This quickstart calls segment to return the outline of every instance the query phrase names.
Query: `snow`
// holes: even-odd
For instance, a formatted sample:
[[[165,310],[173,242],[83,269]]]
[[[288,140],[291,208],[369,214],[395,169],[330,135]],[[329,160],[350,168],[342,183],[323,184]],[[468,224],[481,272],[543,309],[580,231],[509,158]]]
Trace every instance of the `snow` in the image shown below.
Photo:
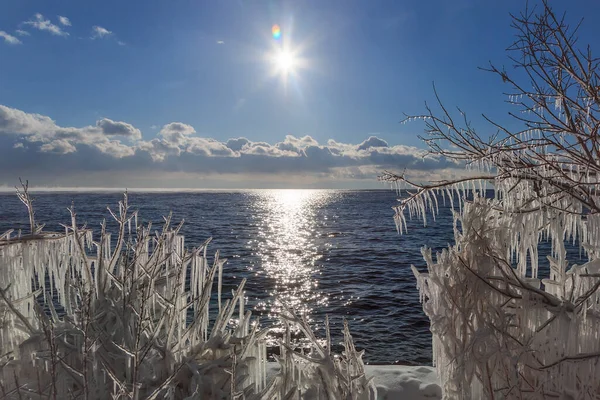
[[[367,378],[373,378],[377,391],[377,400],[394,400],[398,399],[409,400],[433,400],[442,398],[442,391],[437,377],[435,368],[427,366],[380,365],[365,365],[365,373]],[[267,363],[267,376],[270,381],[280,370],[279,364],[274,362]]]
[[[442,391],[437,378],[435,368],[424,366],[379,365],[366,365],[365,369],[367,377],[373,377],[377,390],[378,400],[406,399],[409,400],[429,400],[442,398]]]

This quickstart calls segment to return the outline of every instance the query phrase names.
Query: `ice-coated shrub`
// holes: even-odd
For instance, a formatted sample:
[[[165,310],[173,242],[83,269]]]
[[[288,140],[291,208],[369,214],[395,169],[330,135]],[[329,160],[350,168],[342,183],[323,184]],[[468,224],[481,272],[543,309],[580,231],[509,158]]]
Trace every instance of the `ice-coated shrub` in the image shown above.
[[[340,355],[332,354],[331,349],[331,339],[328,318],[325,324],[326,339],[324,345],[314,334],[305,318],[298,317],[292,310],[285,307],[282,315],[283,321],[286,327],[284,340],[280,343],[280,356],[276,357],[279,364],[279,371],[267,393],[267,398],[275,400],[292,399],[304,400],[321,399],[365,400],[377,400],[377,390],[372,377],[367,379],[365,375],[364,364],[362,360],[363,351],[359,352],[355,349],[347,321],[344,321],[344,352]],[[309,352],[298,352],[291,346],[290,333],[290,326],[298,327],[312,345]]]
[[[244,279],[226,302],[222,300],[222,277],[225,260],[216,253],[211,264],[207,257],[208,241],[198,248],[187,249],[180,231],[182,224],[174,226],[169,216],[159,230],[154,231],[151,224],[139,225],[136,211],[131,213],[126,194],[117,212],[109,211],[118,228],[114,238],[108,231],[104,222],[98,235],[85,227],[79,227],[74,207],[70,208],[71,222],[62,233],[45,232],[36,222],[31,200],[25,184],[17,193],[29,210],[31,231],[27,236],[10,230],[0,236],[0,399],[241,399],[245,400],[376,399],[376,389],[364,376],[364,366],[360,354],[354,348],[347,326],[345,330],[346,353],[340,357],[330,353],[330,342],[324,349],[305,321],[286,308],[286,324],[298,324],[312,344],[313,350],[308,354],[295,350],[288,334],[281,342],[280,372],[267,382],[265,335],[268,331],[251,320],[251,311],[245,311]]]
[[[181,224],[173,227],[169,216],[159,231],[137,224],[137,214],[130,212],[126,194],[117,213],[111,213],[118,225],[117,239],[113,241],[103,225],[97,237],[88,229],[78,227],[75,210],[71,208],[71,223],[63,233],[46,233],[34,227],[31,235],[11,238],[7,233],[0,242],[0,276],[2,301],[0,305],[0,347],[2,351],[2,394],[9,398],[84,398],[88,399],[129,398],[139,399],[230,398],[232,394],[259,395],[265,384],[265,358],[264,331],[250,321],[250,312],[244,312],[243,281],[228,302],[221,303],[221,279],[224,260],[216,254],[211,266],[206,255],[208,242],[197,248],[185,249],[183,236],[179,234]],[[209,323],[209,309],[214,279],[218,276],[218,315],[213,323]],[[234,326],[229,323],[234,314],[240,321]]]
[[[543,0],[512,18],[517,39],[509,49],[511,68],[491,66],[487,69],[506,85],[507,101],[515,107],[509,118],[512,124],[495,122],[482,134],[460,109],[455,116],[437,97],[439,108],[414,118],[424,121],[429,153],[424,156],[454,164],[453,171],[441,180],[423,183],[404,175],[386,173],[383,178],[409,190],[397,208],[396,221],[401,232],[406,230],[406,214],[425,218],[429,211],[436,212],[441,198],[452,203],[455,212],[454,245],[433,259],[430,249],[422,251],[427,263],[427,274],[414,270],[433,334],[434,356],[446,399],[598,399],[600,395],[600,65],[589,46],[579,46],[577,34],[578,24],[569,25],[565,14],[554,12],[547,0]],[[485,199],[485,189],[494,189],[494,198]],[[566,252],[568,243],[580,251]],[[549,257],[539,257],[543,250]]]
[[[535,264],[526,270],[528,247],[515,254],[513,246],[527,242],[527,236],[546,225],[548,221],[541,215],[536,218],[529,215],[517,220],[495,208],[496,200],[479,198],[464,205],[463,212],[454,214],[462,227],[455,232],[456,245],[438,254],[435,262],[429,248],[422,249],[429,273],[420,273],[413,267],[422,298],[424,311],[431,320],[434,359],[446,399],[509,398],[545,399],[554,398],[592,399],[600,395],[600,369],[598,365],[600,353],[600,308],[598,288],[600,261],[595,257],[583,264],[567,268],[563,243],[548,260],[551,266],[549,276],[540,277]],[[597,230],[600,225],[598,218],[589,218],[587,226]],[[517,266],[510,263],[511,255],[515,255]],[[566,221],[554,221],[561,227]]]

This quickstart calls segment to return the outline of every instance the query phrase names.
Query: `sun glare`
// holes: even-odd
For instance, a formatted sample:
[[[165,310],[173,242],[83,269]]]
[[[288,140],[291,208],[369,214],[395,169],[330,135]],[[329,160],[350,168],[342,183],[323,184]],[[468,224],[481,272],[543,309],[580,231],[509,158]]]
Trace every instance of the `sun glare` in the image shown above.
[[[286,36],[278,25],[274,25],[271,30],[272,36],[271,45],[270,49],[263,54],[263,59],[266,63],[268,68],[268,78],[277,78],[287,94],[288,87],[292,87],[297,93],[301,95],[301,76],[304,71],[311,68],[311,62],[305,58],[305,54],[307,43],[296,43],[292,40],[291,29],[292,28],[288,27]]]
[[[281,72],[285,73],[293,71],[295,64],[295,59],[292,53],[288,51],[282,50],[274,56],[274,62],[277,69]]]

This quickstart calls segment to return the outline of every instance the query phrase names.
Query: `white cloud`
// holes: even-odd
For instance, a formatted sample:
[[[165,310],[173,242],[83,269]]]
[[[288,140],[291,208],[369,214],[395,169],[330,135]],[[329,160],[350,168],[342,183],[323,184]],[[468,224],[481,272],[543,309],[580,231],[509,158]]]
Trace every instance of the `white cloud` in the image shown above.
[[[120,46],[126,46],[125,42],[119,39],[115,33],[101,26],[93,26],[92,29],[90,39],[94,40],[99,39],[109,39],[113,40]]]
[[[0,133],[4,133],[30,135],[36,134],[45,136],[57,128],[53,120],[46,116],[30,113],[26,113],[20,110],[0,105]]]
[[[239,153],[235,152],[226,146],[225,144],[211,138],[207,138],[191,137],[186,144],[186,151],[192,154],[198,155],[202,155],[208,157],[239,157]]]
[[[87,126],[82,128],[68,127],[60,127],[49,117],[31,113],[27,113],[20,110],[0,105],[0,135],[22,135],[30,142],[38,142],[44,144],[39,148],[43,152],[52,152],[64,154],[76,152],[78,145],[85,145],[96,148],[103,153],[109,154],[117,158],[128,156],[134,154],[135,148],[124,144],[112,138],[121,137],[134,142],[140,140],[142,136],[141,131],[130,124],[105,118],[98,120],[94,126]]]
[[[101,129],[103,134],[109,136],[124,136],[129,138],[133,140],[138,140],[142,138],[142,134],[140,130],[134,127],[130,124],[123,122],[116,122],[108,118],[104,118],[96,122],[96,126]]]
[[[118,159],[135,155],[135,149],[132,147],[124,144],[118,140],[106,140],[95,143],[95,147],[103,153],[111,156]]]
[[[306,148],[310,146],[318,146],[318,142],[308,135],[301,138],[297,138],[291,135],[286,135],[284,141],[276,144],[275,147],[281,150],[295,152],[299,153],[303,153]]]
[[[159,135],[165,138],[169,142],[181,145],[185,144],[187,137],[196,133],[196,132],[192,126],[178,122],[174,122],[163,126],[163,127],[159,133]]]
[[[18,35],[21,36],[30,36],[30,33],[24,30],[18,29],[14,32]]]
[[[68,18],[64,16],[58,16],[59,20],[60,23],[65,26],[71,26],[71,22],[70,22],[69,18]]]
[[[41,147],[41,151],[50,153],[65,154],[77,152],[75,146],[68,141],[63,139],[58,139],[42,145]]]
[[[0,38],[3,38],[5,42],[12,45],[21,44],[22,42],[16,37],[11,35],[4,31],[0,30]]]
[[[158,134],[163,139],[154,139],[149,142],[144,142],[139,148],[149,154],[156,161],[163,161],[169,156],[178,156],[182,153],[187,153],[195,155],[200,155],[208,157],[235,157],[240,155],[225,144],[210,138],[204,138],[193,136],[196,132],[192,126],[179,122],[175,122],[163,126]]]
[[[94,39],[103,38],[109,36],[113,34],[113,32],[106,29],[106,28],[99,26],[93,26],[92,30],[92,34],[91,38]]]
[[[42,174],[51,174],[43,165],[51,165],[53,172],[69,174],[73,170],[98,172],[107,171],[119,176],[156,173],[207,174],[248,176],[302,176],[323,179],[375,180],[376,176],[385,169],[413,171],[418,176],[425,176],[449,169],[455,169],[456,165],[442,159],[426,156],[424,150],[411,146],[391,145],[374,135],[357,144],[328,140],[324,145],[309,135],[298,137],[289,134],[280,142],[258,142],[242,137],[222,141],[198,135],[193,126],[180,122],[174,122],[164,125],[154,138],[143,140],[141,131],[129,123],[103,118],[88,126],[78,127],[60,126],[49,117],[0,105],[0,176],[15,173],[26,166],[33,165]]]
[[[238,152],[247,145],[251,143],[247,138],[233,138],[228,140],[225,145],[234,151],[238,151]]]
[[[169,156],[179,156],[181,153],[181,149],[177,145],[170,142],[166,140],[156,138],[158,139],[153,139],[149,142],[143,141],[139,143],[138,148],[141,151],[148,153],[153,161],[158,162],[163,162]]]
[[[377,148],[388,147],[388,143],[385,141],[374,136],[370,136],[370,137],[361,143],[357,148],[357,150],[366,150],[370,148]]]
[[[33,20],[25,21],[24,24],[29,25],[36,29],[43,31],[47,31],[54,35],[61,36],[68,36],[69,34],[61,29],[58,25],[53,24],[50,20],[45,18],[41,13],[36,13]]]
[[[221,40],[218,40],[216,43],[220,45],[221,45],[225,44],[225,41]]]

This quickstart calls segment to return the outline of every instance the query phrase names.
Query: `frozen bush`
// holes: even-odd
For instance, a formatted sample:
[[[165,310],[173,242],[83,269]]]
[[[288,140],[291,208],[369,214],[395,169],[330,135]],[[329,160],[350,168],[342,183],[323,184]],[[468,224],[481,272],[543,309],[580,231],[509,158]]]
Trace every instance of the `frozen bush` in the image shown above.
[[[209,306],[215,276],[221,276],[224,262],[217,253],[211,266],[206,257],[207,243],[187,251],[179,226],[173,226],[169,216],[160,231],[153,232],[151,225],[137,225],[137,214],[130,212],[126,194],[116,213],[110,212],[118,225],[117,239],[112,240],[103,223],[99,236],[94,238],[91,230],[78,227],[75,210],[71,207],[71,224],[65,227],[65,233],[44,233],[36,227],[32,216],[32,234],[13,238],[7,233],[0,242],[0,273],[2,304],[0,332],[0,347],[2,351],[2,392],[9,398],[37,397],[102,399],[111,398],[223,398],[239,393],[258,395],[265,385],[264,365],[265,359],[264,331],[250,321],[250,312],[244,312],[243,281],[229,300],[222,304],[220,278],[218,288],[219,312],[212,325],[209,320]],[[234,314],[239,320],[235,327],[229,323]],[[26,191],[20,194],[27,204],[29,198]]]
[[[0,398],[13,399],[67,398],[98,399],[270,399],[320,399],[325,392],[333,399],[375,399],[375,388],[364,376],[364,365],[345,326],[346,353],[340,358],[329,353],[330,344],[324,349],[305,321],[286,308],[287,324],[298,324],[311,343],[315,353],[309,356],[294,349],[288,334],[283,341],[280,374],[267,385],[265,329],[261,329],[245,308],[244,279],[226,302],[222,301],[222,277],[225,260],[216,253],[211,265],[207,258],[208,241],[198,248],[187,249],[180,231],[182,224],[173,226],[170,215],[158,231],[138,223],[137,212],[131,212],[126,193],[117,212],[109,211],[118,227],[116,237],[112,237],[103,222],[99,234],[78,225],[75,209],[70,207],[71,222],[62,233],[45,232],[36,222],[26,183],[17,193],[29,211],[31,230],[26,236],[10,231],[0,235]],[[216,316],[208,313],[215,300]]]
[[[508,101],[520,110],[511,116],[524,127],[516,132],[492,121],[494,134],[481,137],[459,109],[462,126],[441,103],[439,115],[428,107],[427,114],[417,117],[425,121],[430,157],[442,157],[470,170],[461,177],[430,183],[414,182],[404,175],[386,173],[382,178],[410,191],[397,208],[396,221],[400,231],[406,231],[406,214],[425,218],[427,211],[437,212],[438,201],[450,201],[455,211],[454,245],[438,255],[435,262],[429,249],[423,249],[428,273],[419,273],[414,267],[425,311],[431,321],[435,362],[446,399],[514,398],[519,399],[597,399],[600,395],[600,294],[600,152],[600,80],[597,61],[589,48],[578,49],[576,30],[569,29],[564,16],[558,17],[545,0],[542,6],[512,18],[518,39],[510,49],[516,69],[510,72],[492,65],[489,70],[499,76],[510,89]],[[568,259],[565,245],[570,242],[580,247],[579,259]],[[538,265],[540,249],[543,241],[550,242],[550,255]],[[486,198],[485,191],[494,188],[494,198]],[[528,82],[517,81],[521,77],[529,78]]]

